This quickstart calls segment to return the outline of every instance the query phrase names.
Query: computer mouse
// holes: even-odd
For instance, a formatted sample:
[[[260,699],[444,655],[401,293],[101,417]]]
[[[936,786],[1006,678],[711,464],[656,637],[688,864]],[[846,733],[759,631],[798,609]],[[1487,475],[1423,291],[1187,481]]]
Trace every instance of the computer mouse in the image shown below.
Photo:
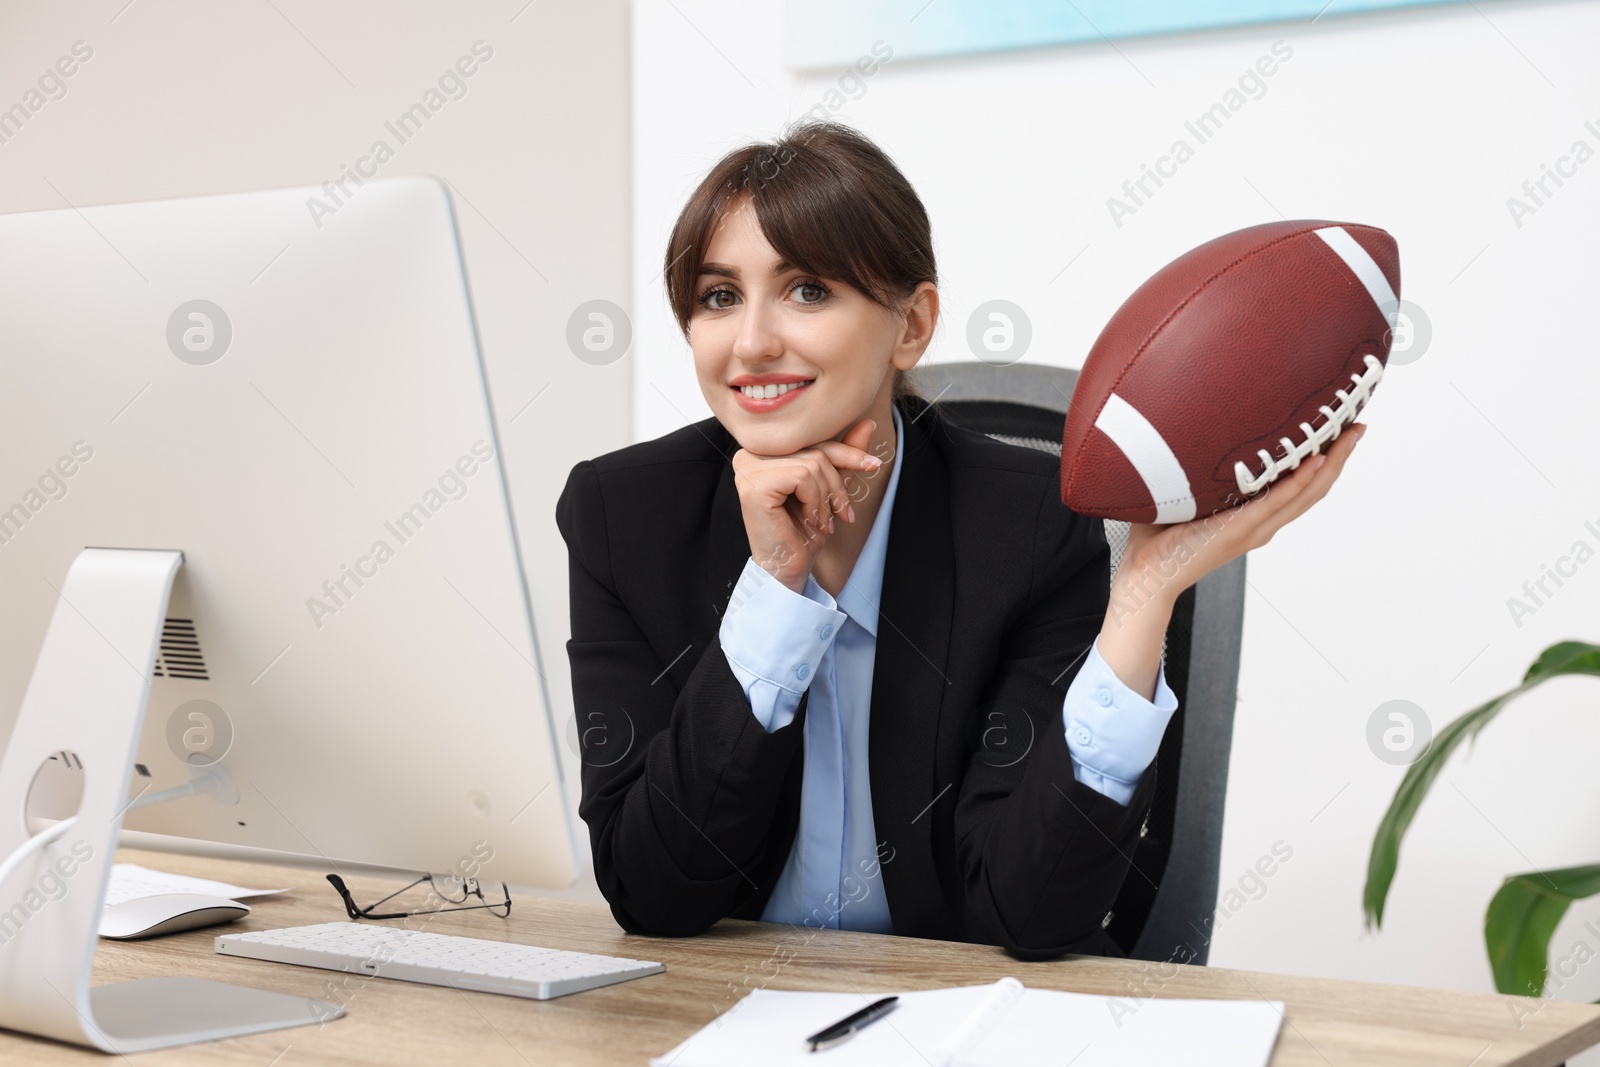
[[[100,937],[123,940],[147,938],[230,922],[249,914],[251,909],[246,905],[231,899],[204,894],[179,893],[145,896],[104,907],[100,926]]]

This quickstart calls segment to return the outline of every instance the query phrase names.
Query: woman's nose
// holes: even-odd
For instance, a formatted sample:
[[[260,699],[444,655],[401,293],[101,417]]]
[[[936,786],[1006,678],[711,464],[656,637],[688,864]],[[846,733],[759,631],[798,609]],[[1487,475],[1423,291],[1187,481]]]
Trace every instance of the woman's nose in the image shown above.
[[[783,344],[772,320],[772,312],[759,301],[749,301],[741,308],[740,320],[734,341],[733,354],[738,359],[749,361],[768,359],[782,354]]]

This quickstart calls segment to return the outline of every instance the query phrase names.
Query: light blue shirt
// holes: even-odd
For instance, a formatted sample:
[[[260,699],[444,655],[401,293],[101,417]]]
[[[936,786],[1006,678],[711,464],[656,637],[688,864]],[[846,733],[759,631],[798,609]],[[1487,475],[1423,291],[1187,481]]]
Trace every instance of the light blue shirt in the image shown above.
[[[761,918],[766,921],[892,933],[890,913],[880,874],[868,770],[868,726],[880,598],[890,524],[904,452],[904,435],[899,409],[891,409],[898,441],[889,479],[869,535],[837,601],[809,575],[801,594],[790,590],[750,558],[745,565],[720,625],[720,644],[759,722],[769,733],[791,723],[808,687],[810,698],[802,735],[803,767],[799,824],[791,851]],[[1063,700],[1063,724],[1076,780],[1125,805],[1157,751],[1178,700],[1159,671],[1153,703],[1129,689],[1099,655],[1097,638]]]

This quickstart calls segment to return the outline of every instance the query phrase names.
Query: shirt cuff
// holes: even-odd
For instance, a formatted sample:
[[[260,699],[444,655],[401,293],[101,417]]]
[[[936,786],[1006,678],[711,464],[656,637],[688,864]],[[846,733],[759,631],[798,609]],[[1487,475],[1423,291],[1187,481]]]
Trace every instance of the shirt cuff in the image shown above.
[[[809,575],[803,593],[795,593],[751,559],[746,562],[719,627],[719,641],[734,673],[744,687],[757,720],[771,733],[791,722],[802,697],[847,615],[837,609],[835,600]]]
[[[1166,683],[1163,665],[1158,671],[1154,702],[1128,688],[1099,654],[1097,636],[1083,665],[1070,686],[1063,705],[1063,723],[1076,780],[1126,806],[1146,769],[1153,763],[1168,723],[1179,705],[1175,694]]]

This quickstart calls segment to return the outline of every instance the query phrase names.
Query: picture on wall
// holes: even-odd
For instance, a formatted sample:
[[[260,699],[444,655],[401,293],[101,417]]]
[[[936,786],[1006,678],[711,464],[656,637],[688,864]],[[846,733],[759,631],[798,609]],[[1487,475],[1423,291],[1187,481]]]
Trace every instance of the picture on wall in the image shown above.
[[[982,53],[1279,21],[1312,21],[1383,9],[1429,5],[1459,0],[1070,0],[785,0],[785,61],[795,69],[849,66],[880,40],[889,46],[896,60]]]

